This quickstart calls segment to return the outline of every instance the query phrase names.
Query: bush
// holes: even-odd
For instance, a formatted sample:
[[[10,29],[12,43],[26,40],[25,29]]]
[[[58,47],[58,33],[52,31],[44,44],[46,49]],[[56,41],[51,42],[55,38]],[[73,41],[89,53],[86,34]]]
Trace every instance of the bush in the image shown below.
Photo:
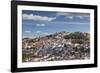
[[[26,62],[26,60],[31,58],[31,55],[23,54],[22,57],[22,62]]]
[[[65,39],[86,39],[86,37],[83,33],[79,32],[74,32],[76,33],[71,33],[68,35],[64,36]]]

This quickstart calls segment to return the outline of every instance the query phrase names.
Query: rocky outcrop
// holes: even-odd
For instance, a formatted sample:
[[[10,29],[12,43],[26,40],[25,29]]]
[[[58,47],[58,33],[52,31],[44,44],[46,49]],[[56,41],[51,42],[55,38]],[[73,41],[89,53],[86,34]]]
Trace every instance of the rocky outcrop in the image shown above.
[[[23,47],[22,51],[23,57],[25,54],[25,58],[22,59],[24,59],[23,62],[33,62],[48,61],[55,61],[64,60],[68,60],[83,59],[89,59],[90,57],[90,46],[89,39],[88,39],[84,39],[86,40],[82,39],[83,40],[86,42],[84,42],[81,44],[77,43],[73,42],[75,43],[71,42],[74,40],[72,39],[65,39],[64,36],[71,34],[67,32],[59,32],[61,33],[57,33],[50,35],[48,35],[44,37],[42,37],[31,39],[23,39],[23,43],[22,41]],[[86,36],[86,38],[87,38],[88,35],[89,38],[89,34],[85,33],[81,33]],[[28,54],[28,58],[27,60],[27,56]],[[87,43],[86,41],[87,40]]]

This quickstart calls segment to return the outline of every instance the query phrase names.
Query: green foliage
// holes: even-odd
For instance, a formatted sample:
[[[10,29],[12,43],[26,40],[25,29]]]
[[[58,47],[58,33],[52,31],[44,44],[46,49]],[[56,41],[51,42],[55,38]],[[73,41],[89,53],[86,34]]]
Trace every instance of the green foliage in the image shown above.
[[[86,38],[83,33],[79,32],[74,32],[76,33],[72,33],[70,34],[65,36],[64,38],[67,39],[85,39]]]
[[[27,60],[31,59],[32,56],[28,54],[23,54],[22,57],[22,62],[26,62]]]
[[[76,43],[80,44],[84,43],[84,40],[80,39],[72,39],[72,43]]]
[[[84,33],[79,32],[76,32],[72,33],[68,34],[70,35],[65,35],[64,38],[67,39],[71,39],[73,43],[77,43],[81,44],[85,42],[87,40],[89,40],[88,35],[89,34],[84,35]]]

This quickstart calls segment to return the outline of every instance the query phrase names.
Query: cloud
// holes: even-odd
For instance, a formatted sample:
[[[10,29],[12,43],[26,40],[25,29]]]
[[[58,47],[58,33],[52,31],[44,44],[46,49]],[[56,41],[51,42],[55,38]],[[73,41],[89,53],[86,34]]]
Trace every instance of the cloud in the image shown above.
[[[70,19],[74,19],[74,16],[66,16],[66,18]]]
[[[41,26],[41,24],[36,24],[36,26]]]
[[[27,33],[31,33],[31,31],[27,30],[23,32]]]
[[[36,24],[36,26],[43,27],[46,25],[44,24]]]
[[[69,12],[71,13],[67,12],[59,12],[55,14],[58,16],[65,16],[65,18],[74,19],[72,18],[76,17],[80,19],[89,18],[90,16],[90,14],[88,13],[75,13]]]
[[[22,16],[23,20],[28,20],[41,21],[52,21],[56,19],[56,17],[50,17],[37,15],[29,14],[23,14]]]
[[[89,17],[91,16],[89,15],[77,15],[76,17],[80,19],[90,18]]]
[[[27,38],[29,36],[23,35],[23,38]]]
[[[60,21],[56,21],[58,22],[49,22],[52,24],[59,24],[57,25],[62,24],[64,24],[69,25],[67,24],[74,25],[86,25],[91,23],[89,22],[84,22],[74,21],[76,22],[72,21],[68,21],[70,22],[62,21],[64,22]]]
[[[86,23],[84,22],[85,23],[79,22],[71,22],[73,23],[68,23],[66,24],[71,24],[82,25],[82,24],[85,25],[85,24],[89,24],[87,21]]]
[[[55,14],[58,16],[62,15],[66,15],[69,16],[67,15],[79,16],[89,17],[91,15],[88,13],[83,13],[71,12],[59,12]]]
[[[42,32],[38,30],[39,31],[36,31],[37,34]]]
[[[77,18],[81,19],[85,18],[84,17],[80,15],[75,17],[77,17]]]
[[[41,26],[45,26],[45,24],[41,24]]]
[[[44,35],[50,35],[50,33],[48,32],[44,32]]]
[[[70,13],[64,12],[59,12],[58,11],[57,16],[66,15],[70,15]]]

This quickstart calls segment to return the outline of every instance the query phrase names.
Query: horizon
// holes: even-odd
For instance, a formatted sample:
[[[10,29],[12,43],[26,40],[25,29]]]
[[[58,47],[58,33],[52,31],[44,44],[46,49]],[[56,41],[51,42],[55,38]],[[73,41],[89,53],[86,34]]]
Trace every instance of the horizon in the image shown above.
[[[35,36],[29,37],[22,37],[22,39],[28,38],[29,39],[33,39],[37,38],[41,37],[39,38],[44,37],[51,35],[55,35],[53,34],[60,33],[64,32],[66,31],[61,31],[63,32],[57,32],[50,34],[47,35],[34,37]],[[89,34],[91,32],[80,32],[83,33],[88,33]],[[65,32],[67,33],[74,33],[76,32]],[[78,30],[77,32],[79,32]]]

